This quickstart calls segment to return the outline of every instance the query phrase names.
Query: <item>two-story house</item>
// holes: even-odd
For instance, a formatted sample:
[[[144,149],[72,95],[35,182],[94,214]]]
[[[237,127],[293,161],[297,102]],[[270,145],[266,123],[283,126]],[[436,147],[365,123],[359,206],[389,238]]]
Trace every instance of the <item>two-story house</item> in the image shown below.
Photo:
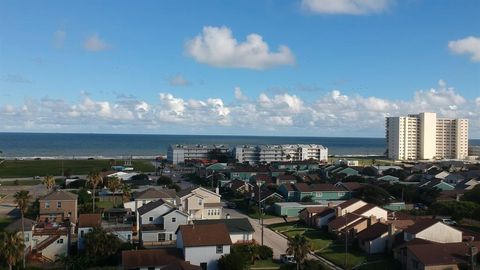
[[[216,193],[214,192],[202,187],[192,187],[187,189],[179,191],[177,194],[176,204],[182,212],[188,213],[190,220],[203,219],[218,219],[222,217],[223,208],[221,201],[221,195],[218,194],[218,188]]]
[[[53,223],[54,222],[59,223],[68,220],[75,224],[77,221],[77,210],[78,212],[77,200],[78,196],[70,192],[61,190],[57,190],[50,193],[40,198],[39,199],[39,222]]]
[[[253,240],[254,229],[251,224],[248,218],[230,218],[226,219],[206,220],[196,220],[192,222],[196,225],[217,224],[225,224],[229,232],[231,240],[233,244],[238,243],[245,243],[252,242]]]
[[[176,204],[176,191],[173,189],[163,189],[150,188],[134,194],[134,200],[130,202],[125,203],[125,208],[130,208],[135,213],[141,206],[145,205],[150,202],[162,199],[163,201],[168,202],[172,204]]]
[[[222,256],[230,253],[230,249],[232,242],[226,225],[221,223],[217,224],[180,225],[177,233],[177,239],[176,244],[177,248],[181,249],[185,261],[187,261],[194,265],[199,265],[205,270],[218,270],[218,260]]]
[[[77,246],[78,250],[83,250],[85,247],[85,235],[89,233],[90,232],[92,232],[94,227],[100,227],[101,225],[101,214],[80,214],[79,216],[77,230],[78,230],[77,237]]]
[[[284,184],[279,187],[279,191],[284,197],[288,201],[294,201],[298,202],[303,200],[307,197],[310,197],[313,202],[317,202],[339,200],[346,200],[350,199],[352,195],[352,191],[346,190],[345,188],[336,186],[331,184],[315,184],[309,185],[305,183],[298,183],[296,184]]]
[[[176,231],[179,225],[187,224],[188,218],[187,214],[177,209],[173,204],[160,200],[156,200],[142,206],[138,209],[136,217],[137,221],[137,231],[139,231],[139,237],[143,244],[155,244],[159,242],[170,242],[176,240]]]

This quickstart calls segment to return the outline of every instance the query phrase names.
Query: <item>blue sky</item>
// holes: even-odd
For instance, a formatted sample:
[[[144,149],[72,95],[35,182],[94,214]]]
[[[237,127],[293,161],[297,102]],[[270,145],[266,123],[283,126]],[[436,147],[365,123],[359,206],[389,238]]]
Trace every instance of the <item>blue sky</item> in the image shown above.
[[[341,136],[383,136],[383,120],[385,116],[429,110],[445,116],[470,118],[472,137],[480,137],[480,5],[480,1],[412,0],[319,0],[259,1],[0,1],[0,111],[1,131],[161,133]]]

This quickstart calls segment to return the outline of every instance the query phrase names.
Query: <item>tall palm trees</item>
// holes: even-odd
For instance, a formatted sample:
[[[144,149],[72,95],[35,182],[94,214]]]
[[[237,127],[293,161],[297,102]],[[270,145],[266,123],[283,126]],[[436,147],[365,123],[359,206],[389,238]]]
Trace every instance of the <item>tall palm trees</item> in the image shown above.
[[[121,180],[117,177],[110,177],[108,180],[107,186],[109,190],[113,193],[113,200],[114,208],[116,205],[116,197],[115,192],[121,189],[122,188],[122,184]]]
[[[22,237],[22,242],[24,238],[25,240],[24,221],[24,215],[27,210],[31,197],[29,193],[29,191],[23,190],[16,192],[14,196],[14,201],[19,209],[21,214]],[[23,251],[23,266],[25,269],[25,255]]]
[[[2,234],[0,234],[0,258],[4,260],[9,265],[9,269],[12,270],[12,267],[19,261],[21,257],[25,258],[24,253],[25,255],[25,244],[23,238],[16,232],[5,232]],[[25,268],[25,263],[22,267]]]
[[[48,190],[51,190],[55,185],[55,180],[53,176],[48,175],[46,176],[45,176],[42,182]]]
[[[87,177],[87,182],[92,188],[92,212],[95,213],[95,195],[96,191],[95,191],[98,186],[99,185],[103,183],[103,180],[99,172],[90,172]]]
[[[131,194],[131,190],[130,186],[129,186],[125,184],[123,184],[121,188],[122,192],[122,196],[123,200],[124,201],[128,199],[130,199]]]
[[[288,244],[287,253],[294,256],[298,270],[300,269],[306,258],[311,249],[310,244],[307,238],[306,238],[302,235],[297,234],[293,238],[289,238],[288,240]]]

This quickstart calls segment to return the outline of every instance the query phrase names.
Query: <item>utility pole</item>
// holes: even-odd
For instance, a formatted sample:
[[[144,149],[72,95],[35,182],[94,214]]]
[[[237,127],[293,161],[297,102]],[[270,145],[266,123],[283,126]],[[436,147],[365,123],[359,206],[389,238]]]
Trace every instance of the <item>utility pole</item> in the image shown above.
[[[348,219],[347,215],[348,213],[348,209],[345,213],[345,254],[344,269],[347,269],[348,251],[348,232],[347,228],[348,224],[347,219]]]
[[[258,186],[258,199],[259,217],[259,223],[261,227],[261,244],[263,247],[264,243],[264,232],[263,221],[263,217],[261,203],[261,192],[259,184]]]

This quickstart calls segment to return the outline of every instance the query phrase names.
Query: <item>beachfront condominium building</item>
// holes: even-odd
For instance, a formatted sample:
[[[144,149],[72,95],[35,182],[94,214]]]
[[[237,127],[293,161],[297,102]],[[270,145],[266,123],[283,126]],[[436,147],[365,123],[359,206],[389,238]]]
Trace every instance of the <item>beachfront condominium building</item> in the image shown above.
[[[245,162],[254,163],[268,163],[278,161],[299,161],[312,159],[320,161],[327,161],[328,157],[328,148],[321,145],[313,144],[284,144],[280,145],[237,145],[234,150],[234,155],[237,161],[241,163]]]
[[[167,160],[173,164],[178,164],[183,163],[188,160],[203,160],[208,159],[210,153],[215,150],[216,151],[227,154],[229,153],[229,148],[224,145],[218,145],[212,144],[214,145],[192,144],[173,144],[175,145],[170,145],[167,151]]]
[[[388,152],[388,158],[398,160],[410,160],[451,159],[465,159],[468,155],[468,119],[459,119],[437,118],[437,114],[424,112],[419,114],[404,116],[386,118],[386,136]]]

